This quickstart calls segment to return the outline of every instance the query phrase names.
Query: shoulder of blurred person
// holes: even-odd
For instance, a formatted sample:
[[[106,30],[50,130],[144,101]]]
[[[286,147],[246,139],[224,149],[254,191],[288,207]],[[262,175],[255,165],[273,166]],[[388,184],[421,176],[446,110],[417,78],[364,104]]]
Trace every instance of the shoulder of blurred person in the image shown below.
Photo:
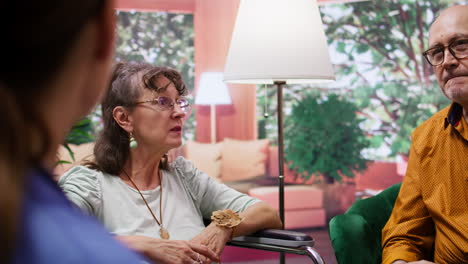
[[[52,167],[58,145],[62,143],[72,124],[89,111],[103,94],[110,76],[114,45],[115,16],[113,0],[85,0],[74,2],[54,0],[38,1],[7,1],[2,9],[9,15],[1,16],[2,34],[8,37],[8,41],[2,41],[2,62],[0,66],[0,122],[7,127],[0,138],[0,249],[0,263],[8,263],[10,259],[15,263],[50,263],[54,262],[75,263],[106,263],[104,251],[117,252],[128,262],[138,262],[138,257],[122,247],[91,219],[80,214],[65,198],[45,169],[31,169]],[[102,241],[90,251],[90,241]],[[79,258],[70,258],[70,250],[74,251]],[[120,262],[116,256],[108,259]],[[55,227],[45,223],[55,223]]]

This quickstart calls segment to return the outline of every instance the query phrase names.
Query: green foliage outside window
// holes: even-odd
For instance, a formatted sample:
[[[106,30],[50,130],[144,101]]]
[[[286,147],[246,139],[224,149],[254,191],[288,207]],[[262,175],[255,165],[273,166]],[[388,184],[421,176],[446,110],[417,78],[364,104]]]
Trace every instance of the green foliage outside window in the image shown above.
[[[133,61],[144,62],[159,66],[166,66],[174,68],[182,73],[183,78],[190,90],[194,88],[194,46],[193,15],[189,14],[179,14],[163,12],[118,12],[116,51],[116,61]]]
[[[452,5],[463,3],[465,1],[453,0],[387,0],[383,1],[368,1],[338,4],[325,4],[320,7],[325,31],[328,41],[331,59],[334,66],[337,81],[332,92],[342,95],[358,105],[360,116],[366,118],[362,126],[371,138],[371,144],[368,159],[387,159],[400,153],[407,154],[411,143],[410,135],[417,126],[436,112],[451,103],[443,96],[437,83],[431,66],[426,62],[421,54],[428,46],[427,41],[429,28],[431,23],[440,10]],[[263,114],[265,101],[269,102],[267,108],[271,118],[265,120],[259,115],[262,135],[276,141],[275,96],[275,89],[270,89],[266,96],[262,86],[257,93],[259,98],[258,111]],[[291,107],[291,103],[302,98],[304,91],[311,88],[303,85],[295,85],[284,88],[284,107],[286,113]],[[377,149],[389,149],[389,153],[379,154]],[[322,87],[319,91],[325,96],[329,91]]]
[[[331,94],[324,98],[317,94],[308,94],[292,105],[292,112],[285,118],[285,156],[289,167],[298,172],[301,177],[307,180],[314,175],[323,175],[327,183],[331,183],[335,181],[341,181],[343,176],[353,178],[355,172],[365,170],[367,161],[360,152],[370,145],[360,125],[363,120],[357,116],[358,109],[356,105],[337,95]]]
[[[338,80],[346,80],[343,92],[350,96],[362,111],[367,120],[367,132],[373,136],[373,147],[385,145],[391,149],[391,156],[401,153],[407,154],[409,150],[411,132],[420,124],[436,112],[447,106],[449,102],[440,91],[431,66],[424,60],[422,53],[428,46],[427,42],[430,25],[440,10],[461,1],[433,0],[389,0],[385,1],[368,1],[349,4],[323,6],[321,11],[330,47],[336,51],[343,58],[335,60],[335,69]]]

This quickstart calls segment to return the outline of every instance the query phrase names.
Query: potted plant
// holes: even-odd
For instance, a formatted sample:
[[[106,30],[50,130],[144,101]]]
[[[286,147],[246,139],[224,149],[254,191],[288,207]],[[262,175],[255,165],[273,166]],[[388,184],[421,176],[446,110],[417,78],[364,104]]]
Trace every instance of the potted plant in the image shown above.
[[[353,178],[356,172],[366,170],[368,161],[360,153],[371,144],[359,124],[364,120],[359,118],[357,114],[359,110],[355,104],[335,94],[331,94],[325,97],[318,94],[307,94],[293,104],[292,112],[285,121],[285,156],[289,168],[298,172],[298,176],[308,180],[312,177],[323,177],[326,184],[321,186],[325,189],[325,201],[328,212],[332,215],[346,210],[348,205],[354,201],[355,187],[342,184],[344,178]],[[346,192],[351,197],[343,197]]]

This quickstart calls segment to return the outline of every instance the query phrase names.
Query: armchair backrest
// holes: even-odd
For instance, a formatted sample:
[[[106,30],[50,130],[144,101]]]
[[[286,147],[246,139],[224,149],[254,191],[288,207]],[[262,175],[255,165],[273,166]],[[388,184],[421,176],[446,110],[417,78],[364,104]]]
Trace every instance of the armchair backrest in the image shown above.
[[[381,231],[391,215],[395,201],[400,190],[401,182],[390,187],[373,197],[357,201],[349,208],[345,214],[336,216],[332,218],[329,224],[329,233],[338,263],[341,264],[347,263],[372,264],[381,263],[382,254],[381,241]]]

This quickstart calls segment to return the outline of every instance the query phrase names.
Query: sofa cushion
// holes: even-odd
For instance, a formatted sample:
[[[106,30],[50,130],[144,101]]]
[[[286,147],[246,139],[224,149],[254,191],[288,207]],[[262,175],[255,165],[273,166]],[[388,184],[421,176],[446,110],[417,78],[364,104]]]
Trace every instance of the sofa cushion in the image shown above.
[[[306,185],[288,185],[284,187],[285,197],[285,205],[284,203],[285,210],[294,210],[307,209],[322,208],[324,200],[324,191],[314,186]],[[278,209],[279,201],[279,197],[278,193],[279,191],[278,186],[271,186],[267,187],[260,187],[249,190],[249,195],[256,198],[260,199],[271,205],[273,208]]]
[[[290,210],[285,212],[285,229],[297,229],[304,228],[321,227],[326,226],[326,210],[323,208],[317,208],[313,209],[295,210]]]
[[[285,214],[285,228],[288,229],[302,228],[319,227],[326,225],[326,211],[323,205],[324,191],[314,186],[306,185],[288,185],[284,187],[285,202],[284,206]],[[279,204],[278,186],[271,186],[269,187],[259,187],[250,189],[248,194],[253,197],[260,199],[267,203],[274,208],[278,210]]]
[[[221,162],[221,143],[212,144],[208,143],[200,143],[192,141],[187,141],[185,148],[185,157],[189,160],[193,162],[198,169],[206,173],[211,177],[219,180],[220,176]]]
[[[259,176],[265,175],[267,155],[268,150],[269,140],[267,139],[245,141],[225,138],[222,145],[221,152],[221,178],[223,182],[238,181],[249,179]]]

